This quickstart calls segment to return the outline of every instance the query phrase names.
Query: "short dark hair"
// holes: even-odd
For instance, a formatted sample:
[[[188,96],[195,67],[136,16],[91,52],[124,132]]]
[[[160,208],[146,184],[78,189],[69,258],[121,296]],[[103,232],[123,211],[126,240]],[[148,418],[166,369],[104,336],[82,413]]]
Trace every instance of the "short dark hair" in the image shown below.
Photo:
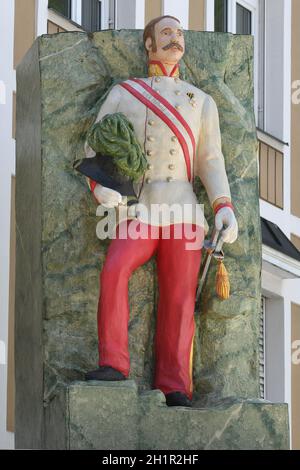
[[[157,52],[157,48],[155,38],[155,25],[165,18],[171,18],[175,20],[180,24],[180,23],[179,19],[173,16],[169,15],[164,15],[153,19],[145,26],[143,36],[144,47],[145,47],[147,53],[148,55],[148,52],[145,45],[147,38],[150,37],[152,41],[152,48],[153,52]]]

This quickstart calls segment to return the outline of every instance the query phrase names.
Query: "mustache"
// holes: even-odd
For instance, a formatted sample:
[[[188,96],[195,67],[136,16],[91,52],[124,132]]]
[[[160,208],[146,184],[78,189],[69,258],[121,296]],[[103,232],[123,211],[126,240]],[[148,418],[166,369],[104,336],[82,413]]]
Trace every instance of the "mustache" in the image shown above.
[[[177,47],[181,52],[183,52],[183,48],[179,43],[175,42],[172,42],[162,48],[164,51],[168,50],[173,47]]]

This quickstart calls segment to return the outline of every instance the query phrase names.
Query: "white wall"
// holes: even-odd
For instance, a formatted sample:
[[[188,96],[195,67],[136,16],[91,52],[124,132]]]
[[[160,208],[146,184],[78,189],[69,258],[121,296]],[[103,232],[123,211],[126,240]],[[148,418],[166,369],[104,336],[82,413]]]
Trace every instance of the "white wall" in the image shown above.
[[[117,0],[116,11],[116,17],[117,29],[134,29],[137,20],[136,15],[136,8],[135,1],[139,2],[142,0]],[[141,20],[139,17],[139,24]]]
[[[145,0],[116,0],[116,29],[143,29],[145,25]]]
[[[14,448],[14,437],[12,433],[6,432],[6,408],[7,386],[7,362],[8,318],[9,276],[10,221],[11,176],[15,171],[15,143],[12,137],[12,93],[15,88],[15,74],[13,70],[13,43],[14,21],[14,1],[10,0],[0,0],[0,42],[1,46],[0,63],[0,82],[3,82],[5,86],[6,104],[0,104],[0,157],[1,161],[0,182],[0,218],[1,222],[0,265],[0,339],[3,348],[5,344],[5,364],[0,364],[0,448]]]
[[[39,36],[47,33],[47,29],[48,9],[48,0],[38,0],[37,4],[36,19],[36,25],[37,23],[36,30],[36,35]],[[73,8],[72,14],[74,14],[74,21],[76,20],[75,15],[76,10],[74,9]]]
[[[286,0],[266,0],[266,69],[266,86],[265,90],[266,110],[265,117],[266,131],[283,141],[283,107],[284,91],[283,87],[284,83],[284,72],[283,68],[284,60],[284,4]]]
[[[214,16],[215,6],[215,0],[206,0],[205,7],[205,19],[206,31],[214,31],[215,27],[215,20]]]
[[[145,0],[135,0],[135,28],[138,29],[143,29],[145,25]]]
[[[179,0],[181,1],[173,0],[163,0],[163,14],[170,15],[177,17],[180,21],[182,26],[184,29],[188,29],[189,19],[189,0]]]

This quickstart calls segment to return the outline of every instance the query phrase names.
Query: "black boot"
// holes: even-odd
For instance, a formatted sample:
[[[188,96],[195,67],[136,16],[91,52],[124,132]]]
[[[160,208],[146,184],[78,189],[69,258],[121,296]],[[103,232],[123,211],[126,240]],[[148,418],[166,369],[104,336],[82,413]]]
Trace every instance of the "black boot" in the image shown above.
[[[192,403],[190,399],[184,393],[176,391],[177,392],[173,392],[166,394],[166,402],[167,406],[179,406],[192,407]]]
[[[113,381],[117,381],[126,380],[126,377],[119,371],[109,366],[101,366],[97,369],[89,372],[85,374],[85,380],[94,380]]]

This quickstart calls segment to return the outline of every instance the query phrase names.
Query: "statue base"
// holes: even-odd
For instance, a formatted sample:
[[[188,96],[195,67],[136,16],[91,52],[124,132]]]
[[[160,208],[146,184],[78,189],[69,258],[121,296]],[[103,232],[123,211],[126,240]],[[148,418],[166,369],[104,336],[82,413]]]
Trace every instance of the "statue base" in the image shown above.
[[[48,416],[54,418],[56,427],[47,426],[46,435],[47,448],[110,450],[210,450],[267,450],[289,449],[288,405],[281,403],[272,403],[263,400],[247,399],[222,399],[203,408],[196,400],[192,408],[176,407],[168,407],[163,393],[158,389],[140,393],[134,380],[128,380],[120,382],[75,382],[66,387],[59,396],[49,404]],[[57,429],[57,416],[60,416],[60,425]]]

